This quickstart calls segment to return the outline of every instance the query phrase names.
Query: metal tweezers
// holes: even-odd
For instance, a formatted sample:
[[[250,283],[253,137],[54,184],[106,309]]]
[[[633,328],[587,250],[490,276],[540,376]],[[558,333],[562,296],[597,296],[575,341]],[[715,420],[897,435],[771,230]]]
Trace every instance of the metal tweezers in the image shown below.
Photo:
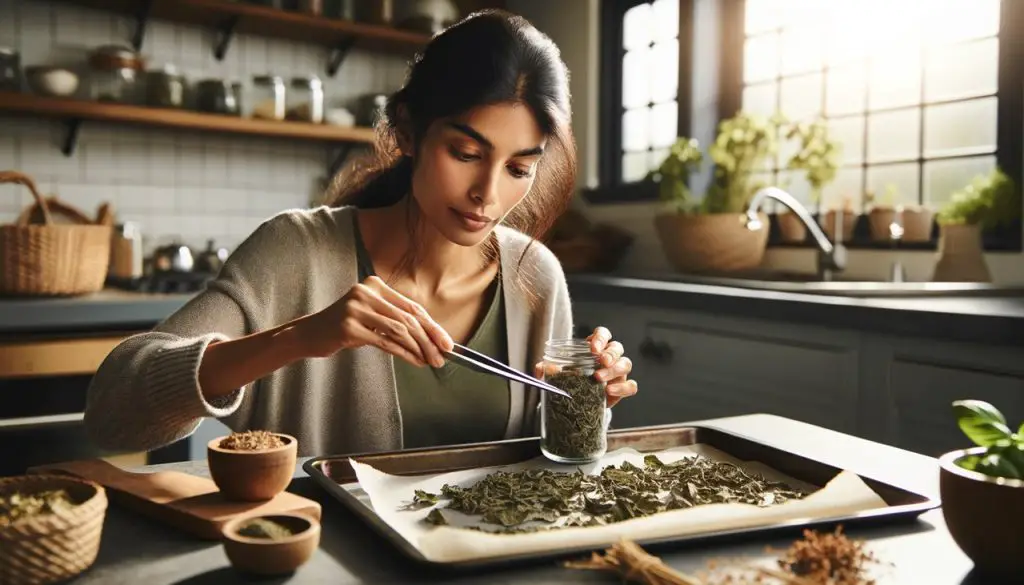
[[[521,372],[484,354],[455,343],[453,350],[445,353],[446,357],[452,358],[456,363],[510,380],[520,382],[528,386],[532,386],[545,391],[552,392],[570,398],[568,393],[539,379]]]

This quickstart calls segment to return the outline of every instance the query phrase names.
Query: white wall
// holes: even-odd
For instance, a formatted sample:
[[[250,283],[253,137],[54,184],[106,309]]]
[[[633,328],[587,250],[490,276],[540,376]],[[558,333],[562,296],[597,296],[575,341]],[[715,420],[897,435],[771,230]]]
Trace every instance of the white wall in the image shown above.
[[[598,118],[599,72],[599,0],[570,0],[555,2],[540,0],[510,0],[509,8],[522,14],[554,39],[563,49],[563,56],[576,79],[573,87],[576,133],[586,158],[580,186],[592,187],[597,183]],[[697,0],[696,13],[692,115],[693,134],[703,145],[712,142],[716,127],[718,34],[717,29],[718,0]],[[644,273],[670,270],[653,227],[653,217],[659,207],[652,203],[631,203],[604,205],[586,205],[582,201],[578,203],[593,221],[613,223],[634,233],[637,239],[618,272]],[[885,279],[893,261],[898,259],[904,264],[909,280],[929,280],[937,256],[936,252],[900,252],[851,250],[845,276],[854,278]],[[993,253],[985,256],[994,281],[1001,283],[1024,283],[1024,253]],[[810,272],[815,270],[815,252],[811,250],[769,249],[765,261],[765,267]],[[702,177],[698,177],[693,186],[697,192],[706,185],[710,174],[706,171]],[[578,80],[582,71],[585,80]]]
[[[26,116],[0,116],[0,170],[18,169],[32,176],[45,194],[54,194],[93,215],[100,202],[111,201],[123,219],[141,223],[150,248],[166,236],[179,236],[193,246],[204,246],[208,236],[231,249],[265,218],[288,207],[305,206],[319,194],[319,182],[325,174],[332,154],[328,147],[317,144],[123,126],[87,122],[82,126],[77,152],[69,159],[59,152],[63,137],[63,123]],[[329,103],[350,107],[352,99],[364,93],[394,90],[401,83],[406,69],[403,58],[353,50],[335,78],[325,77],[325,47],[245,35],[234,37],[223,63],[212,58],[212,32],[203,28],[155,21],[149,26],[142,51],[154,67],[171,62],[193,79],[215,76],[251,81],[252,76],[269,72],[284,76],[315,74],[324,79]],[[89,49],[108,43],[129,44],[132,19],[46,0],[0,0],[0,46],[13,46],[21,51],[23,65],[63,62],[81,63]],[[19,186],[0,185],[0,223],[10,222],[31,200],[27,190]]]

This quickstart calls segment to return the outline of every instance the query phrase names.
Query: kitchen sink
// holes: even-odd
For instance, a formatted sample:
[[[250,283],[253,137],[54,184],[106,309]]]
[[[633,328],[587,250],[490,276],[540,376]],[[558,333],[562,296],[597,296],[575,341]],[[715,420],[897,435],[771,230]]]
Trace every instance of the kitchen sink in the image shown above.
[[[851,279],[838,275],[829,280],[823,280],[813,274],[782,271],[753,271],[723,275],[711,275],[662,273],[639,275],[629,275],[629,277],[704,285],[793,293],[870,298],[903,297],[1024,297],[1024,285],[1001,285],[990,283],[930,282],[894,282]]]

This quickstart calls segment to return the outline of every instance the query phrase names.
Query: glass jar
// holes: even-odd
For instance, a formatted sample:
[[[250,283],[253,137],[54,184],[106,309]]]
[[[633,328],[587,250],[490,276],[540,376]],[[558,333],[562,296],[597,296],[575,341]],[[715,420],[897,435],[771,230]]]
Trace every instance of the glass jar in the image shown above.
[[[283,120],[285,116],[286,100],[286,89],[284,81],[281,77],[265,75],[254,77],[253,81],[251,117],[259,119],[278,120]]]
[[[184,108],[187,90],[187,81],[184,76],[178,72],[177,68],[172,65],[166,65],[161,69],[149,71],[146,76],[145,89],[147,105],[155,107],[172,108]]]
[[[322,80],[315,76],[308,77],[296,77],[291,80],[291,89],[287,96],[287,119],[315,123],[322,123],[324,108],[324,96]]]
[[[144,60],[129,48],[116,45],[101,46],[91,53],[89,60],[92,99],[99,101],[134,104],[140,102],[137,81],[138,73],[144,69]]]
[[[545,457],[557,463],[574,464],[587,464],[598,460],[607,452],[607,432],[611,417],[611,410],[607,407],[606,384],[593,376],[601,367],[598,357],[591,351],[589,342],[583,339],[564,339],[554,339],[547,342],[542,363],[543,379],[550,384],[569,393],[569,398],[550,392],[542,391],[540,406],[541,434],[541,450]]]
[[[239,111],[236,93],[234,87],[231,82],[221,79],[212,78],[200,81],[196,86],[196,109],[202,112],[231,115],[238,115]]]
[[[9,47],[0,46],[0,91],[7,91],[16,92],[21,91],[21,80],[22,76],[20,62],[20,56],[19,52]]]

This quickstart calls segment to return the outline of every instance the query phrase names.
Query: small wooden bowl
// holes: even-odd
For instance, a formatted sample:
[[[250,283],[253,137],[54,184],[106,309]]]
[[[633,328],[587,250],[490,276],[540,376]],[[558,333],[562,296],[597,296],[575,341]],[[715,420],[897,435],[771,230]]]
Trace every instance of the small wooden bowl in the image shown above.
[[[1024,574],[1024,535],[1021,531],[1021,520],[1024,516],[1024,481],[995,477],[958,467],[957,461],[967,456],[985,453],[984,446],[947,453],[940,458],[940,494],[944,518],[951,536],[962,551],[973,561],[978,572],[996,576],[1019,577]]]
[[[223,529],[223,543],[226,555],[234,568],[242,573],[265,576],[289,574],[307,562],[319,545],[321,530],[320,524],[312,518],[298,513],[277,513],[275,514],[252,514],[237,517],[226,523]],[[295,534],[278,540],[240,535],[239,530],[252,520],[261,518],[284,525]]]
[[[273,433],[285,441],[285,445],[270,449],[256,451],[227,449],[220,447],[220,443],[228,437],[224,436],[211,440],[208,444],[208,466],[213,480],[225,498],[234,501],[267,501],[286,489],[294,475],[297,457],[297,440],[288,434]]]

